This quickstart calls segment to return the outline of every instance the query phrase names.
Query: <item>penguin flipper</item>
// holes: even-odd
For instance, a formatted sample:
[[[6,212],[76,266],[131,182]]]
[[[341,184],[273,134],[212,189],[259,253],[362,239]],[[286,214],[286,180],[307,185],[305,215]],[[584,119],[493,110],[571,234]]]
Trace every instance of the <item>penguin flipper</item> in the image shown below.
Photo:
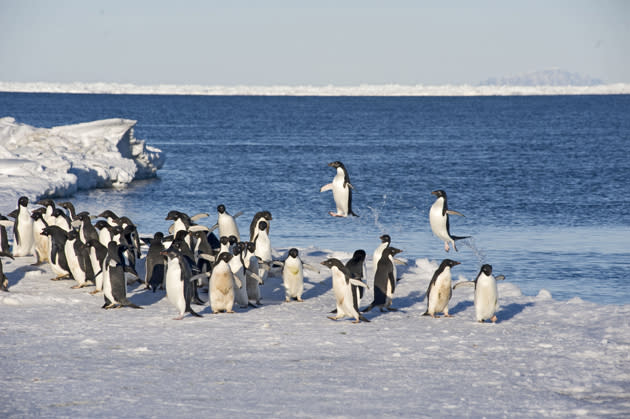
[[[190,307],[186,310],[186,311],[190,313],[192,315],[196,317],[203,317],[202,315],[196,312]]]
[[[362,310],[360,311],[363,313],[364,313],[368,312],[372,310],[374,306],[374,303],[371,303],[369,306]]]
[[[475,285],[475,282],[473,281],[464,281],[456,283],[453,287],[453,290],[460,287],[471,287]]]
[[[463,214],[457,211],[451,210],[446,210],[446,213],[452,215],[456,215],[460,216],[465,217]]]
[[[325,185],[324,185],[320,188],[320,192],[329,191],[327,190],[332,190],[333,185],[331,184],[333,183],[329,183]]]
[[[495,280],[504,280],[506,279],[505,275],[499,275],[495,277]]]

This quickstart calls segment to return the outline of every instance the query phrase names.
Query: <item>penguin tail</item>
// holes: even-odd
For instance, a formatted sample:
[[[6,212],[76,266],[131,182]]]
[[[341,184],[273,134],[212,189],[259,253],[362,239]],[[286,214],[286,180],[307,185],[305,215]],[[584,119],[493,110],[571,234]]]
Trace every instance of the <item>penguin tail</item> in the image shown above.
[[[191,308],[190,307],[187,311],[192,315],[196,317],[203,317],[202,315],[196,312]]]
[[[122,306],[129,307],[136,309],[143,309],[143,307],[142,307],[130,302],[127,302]]]
[[[360,314],[359,315],[359,320],[365,322],[369,322],[371,321],[364,316]]]
[[[472,237],[470,236],[451,236],[451,237],[454,241],[466,239]]]
[[[355,217],[359,217],[359,215],[358,215],[351,210],[350,209],[349,214]]]
[[[426,312],[421,315],[425,316],[429,316],[430,315],[428,311],[429,310],[425,311]]]

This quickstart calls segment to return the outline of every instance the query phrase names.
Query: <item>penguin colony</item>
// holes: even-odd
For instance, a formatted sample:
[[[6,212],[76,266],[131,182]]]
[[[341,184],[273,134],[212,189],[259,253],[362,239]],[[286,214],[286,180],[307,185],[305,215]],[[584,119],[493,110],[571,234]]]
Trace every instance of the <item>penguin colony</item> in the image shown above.
[[[127,286],[140,281],[148,292],[165,291],[167,299],[177,312],[175,319],[180,320],[188,313],[192,316],[202,317],[191,305],[209,305],[213,313],[233,313],[235,305],[241,310],[261,306],[261,289],[274,267],[280,267],[286,302],[303,302],[305,268],[319,272],[317,268],[303,263],[296,248],[291,248],[283,260],[273,260],[269,235],[272,216],[269,211],[256,212],[250,224],[249,241],[242,241],[235,219],[243,213],[231,215],[223,204],[217,205],[217,223],[210,228],[195,222],[210,215],[205,213],[192,216],[176,210],[170,211],[164,219],[173,222],[167,234],[158,231],[151,237],[140,237],[136,225],[128,218],[106,210],[97,215],[76,211],[71,202],[56,203],[50,199],[43,199],[34,203],[40,206],[30,212],[28,197],[19,197],[17,209],[5,217],[0,214],[0,291],[8,292],[8,281],[3,272],[2,259],[35,255],[36,265],[48,263],[56,276],[52,280],[70,279],[74,281],[72,288],[94,287],[90,294],[103,294],[103,309],[126,307],[142,309],[127,298]],[[373,301],[361,311],[359,307],[366,287],[366,252],[359,248],[346,263],[332,257],[320,263],[330,269],[336,306],[329,318],[335,321],[349,316],[356,323],[370,321],[363,315],[377,307],[381,312],[398,311],[393,305],[395,288],[398,281],[396,265],[405,263],[395,257],[403,251],[391,245],[391,237],[385,233],[373,253]],[[498,297],[496,280],[503,280],[504,276],[492,276],[492,265],[484,264],[474,281],[464,281],[452,286],[451,269],[461,263],[447,258],[442,261],[434,273],[425,294],[427,305],[424,315],[438,318],[440,313],[450,318],[448,307],[453,289],[466,286],[474,286],[475,317],[478,322],[497,321]],[[457,250],[455,242],[471,236],[454,236],[450,231],[449,215],[464,215],[448,208],[446,193],[442,189],[430,192],[437,197],[429,211],[429,220],[432,231],[444,244],[444,251]],[[337,171],[332,182],[321,187],[320,192],[332,190],[336,211],[328,213],[334,217],[358,216],[352,209],[352,187],[346,167],[338,161],[327,164]],[[142,256],[142,246],[148,247],[145,258],[145,277],[140,279],[135,267]],[[13,228],[13,247],[9,246],[6,227]],[[209,296],[205,302],[199,294],[207,292]]]

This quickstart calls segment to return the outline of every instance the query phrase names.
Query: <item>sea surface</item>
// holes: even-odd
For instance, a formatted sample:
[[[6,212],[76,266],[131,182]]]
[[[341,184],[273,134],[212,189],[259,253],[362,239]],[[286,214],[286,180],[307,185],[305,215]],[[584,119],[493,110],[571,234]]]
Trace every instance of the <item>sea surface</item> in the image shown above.
[[[79,192],[71,199],[79,209],[95,213],[107,207],[134,220],[143,235],[167,230],[169,223],[163,219],[171,208],[191,214],[208,212],[210,216],[198,222],[211,226],[216,221],[216,205],[224,203],[230,213],[244,212],[237,222],[244,237],[254,212],[267,209],[274,215],[270,234],[274,248],[307,247],[351,252],[362,247],[370,255],[386,232],[410,264],[422,257],[438,262],[447,257],[463,262],[453,269],[454,278],[474,279],[482,263],[488,263],[531,296],[546,288],[557,300],[569,300],[575,297],[601,304],[630,304],[630,95],[576,96],[444,97],[323,97],[205,96],[30,94],[0,93],[0,116],[11,116],[23,123],[43,128],[108,118],[137,119],[135,136],[164,151],[167,160],[156,179],[136,182],[122,190],[109,189]],[[445,252],[443,243],[432,235],[427,216],[435,188],[447,191],[449,208],[461,212],[465,217],[451,216],[451,234],[473,237],[458,243],[458,251]],[[353,207],[359,218],[332,218],[327,212],[335,209],[331,191],[319,193],[320,186],[330,182],[336,172],[326,164],[337,159],[346,165],[354,188]]]

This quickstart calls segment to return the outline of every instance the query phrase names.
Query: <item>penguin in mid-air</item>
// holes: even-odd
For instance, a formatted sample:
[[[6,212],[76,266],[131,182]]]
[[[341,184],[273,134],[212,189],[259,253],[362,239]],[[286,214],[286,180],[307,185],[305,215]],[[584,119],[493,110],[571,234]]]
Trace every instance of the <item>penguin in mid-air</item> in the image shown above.
[[[108,252],[104,263],[107,274],[104,279],[103,290],[105,302],[102,308],[108,309],[122,307],[130,307],[138,309],[142,308],[128,300],[127,295],[127,282],[125,277],[125,273],[129,268],[125,262],[125,258],[123,254],[127,246],[121,245],[114,241],[110,241],[108,245]]]
[[[468,238],[471,236],[455,236],[450,233],[449,214],[463,216],[463,214],[453,210],[448,209],[446,192],[442,190],[435,190],[430,193],[437,197],[430,209],[429,219],[431,228],[434,234],[440,239],[444,241],[445,251],[449,252],[449,243],[451,243],[456,252],[457,250],[455,241]]]
[[[375,307],[379,307],[381,311],[398,311],[391,306],[396,285],[396,273],[394,257],[403,250],[393,247],[388,247],[383,250],[382,255],[378,263],[374,279],[374,295],[373,300],[368,307],[363,310],[363,312],[368,312]]]
[[[218,223],[219,235],[221,237],[226,236],[228,237],[233,235],[237,237],[237,241],[240,241],[240,236],[237,225],[235,219],[240,214],[232,216],[226,210],[225,205],[221,204],[217,208],[218,216],[217,225]]]
[[[426,293],[427,303],[427,311],[422,315],[429,315],[434,318],[440,317],[435,314],[442,312],[445,317],[451,317],[448,312],[448,304],[452,295],[451,285],[452,281],[451,272],[451,268],[461,263],[450,259],[444,259],[433,275]]]
[[[458,282],[453,288],[453,290],[463,286],[474,286],[474,303],[477,322],[483,322],[490,319],[494,324],[497,320],[496,312],[499,308],[498,299],[498,292],[496,280],[505,280],[505,275],[499,275],[495,277],[492,274],[492,266],[488,264],[483,264],[475,280],[471,281]]]
[[[176,247],[171,246],[167,250],[160,252],[160,255],[167,257],[166,274],[165,273],[166,291],[167,297],[170,303],[175,306],[179,313],[178,317],[173,318],[180,321],[187,312],[196,317],[203,317],[194,311],[190,305],[195,293],[193,286],[192,274],[189,262]]]
[[[8,292],[8,279],[4,273],[1,258],[0,259],[0,291],[3,291]],[[0,251],[0,257],[8,257],[12,259],[13,260],[14,258],[10,253],[2,251]]]
[[[330,211],[329,214],[335,217],[347,217],[348,215],[359,216],[352,211],[352,189],[355,189],[350,182],[349,176],[347,170],[343,164],[337,160],[328,164],[328,166],[335,168],[337,172],[332,182],[321,187],[320,192],[331,190],[333,191],[333,196],[337,211],[335,212]]]
[[[369,320],[363,316],[359,310],[358,306],[360,298],[358,290],[355,287],[354,292],[352,285],[359,287],[368,287],[363,282],[357,279],[351,278],[349,270],[336,258],[330,258],[320,263],[330,268],[332,273],[333,290],[336,301],[336,316],[329,316],[330,319],[337,320],[346,317],[352,317],[355,319],[354,323],[359,323],[360,321],[369,322]]]
[[[34,250],[33,220],[28,209],[28,205],[29,201],[27,197],[23,196],[18,199],[18,208],[10,214],[15,214],[14,229],[14,244],[12,253],[14,257],[19,257],[32,255]]]

